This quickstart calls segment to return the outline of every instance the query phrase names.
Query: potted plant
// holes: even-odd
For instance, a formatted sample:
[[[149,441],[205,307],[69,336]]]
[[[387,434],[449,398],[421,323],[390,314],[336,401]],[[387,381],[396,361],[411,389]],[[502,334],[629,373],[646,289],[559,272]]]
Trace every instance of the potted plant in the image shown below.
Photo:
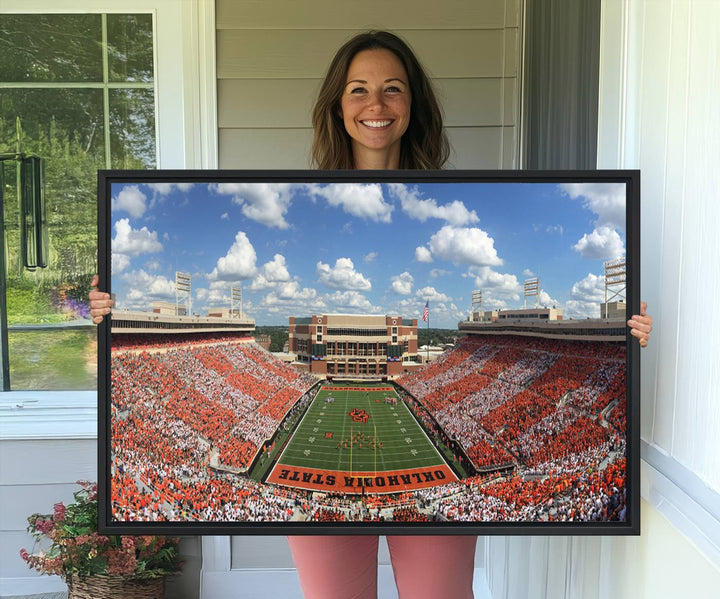
[[[182,565],[178,558],[178,539],[159,536],[104,536],[97,533],[98,505],[96,484],[85,481],[77,481],[82,488],[74,493],[75,501],[67,506],[62,503],[55,504],[53,514],[34,514],[28,517],[28,532],[36,539],[32,554],[21,548],[20,555],[30,566],[43,574],[58,575],[68,584],[68,599],[163,599],[165,576],[180,572]]]

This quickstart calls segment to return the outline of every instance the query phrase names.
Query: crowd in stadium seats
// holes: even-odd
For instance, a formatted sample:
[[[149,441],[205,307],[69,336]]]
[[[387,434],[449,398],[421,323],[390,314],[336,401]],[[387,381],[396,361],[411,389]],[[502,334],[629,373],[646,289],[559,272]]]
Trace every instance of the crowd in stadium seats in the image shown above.
[[[618,344],[513,337],[463,338],[456,347],[422,369],[398,380],[413,399],[401,392],[428,430],[458,443],[478,474],[463,480],[428,489],[383,495],[366,494],[360,511],[359,498],[335,494],[315,495],[310,491],[257,483],[242,475],[287,416],[305,409],[315,379],[290,367],[256,345],[212,336],[160,342],[152,336],[146,339],[152,351],[139,340],[114,344],[112,359],[112,504],[115,517],[121,520],[282,521],[293,519],[320,521],[391,520],[407,522],[437,518],[461,521],[530,520],[564,521],[617,520],[625,519],[625,443],[626,417],[624,348]]]
[[[224,333],[199,333],[175,334],[171,335],[154,333],[144,334],[134,334],[112,333],[111,344],[112,350],[121,349],[131,350],[135,349],[144,350],[171,348],[181,345],[190,343],[195,346],[202,345],[210,345],[220,343],[247,343],[253,341],[253,336],[237,334],[231,337]]]
[[[607,469],[616,467],[614,460],[624,452],[626,419],[624,347],[620,344],[585,342],[509,336],[463,338],[457,347],[421,371],[401,377],[398,382],[424,405],[448,436],[459,441],[467,456],[479,471],[514,463],[518,471],[529,477],[544,477],[543,490],[550,484],[550,492],[545,494],[529,481],[517,479],[508,497],[487,490],[457,493],[446,510],[455,517],[485,517],[502,512],[504,517],[511,516],[518,506],[530,505],[539,506],[575,482],[582,471],[605,464]],[[597,513],[586,510],[581,514],[584,519],[596,519]],[[603,498],[613,497],[605,488]],[[561,476],[556,481],[551,472]]]
[[[601,412],[613,402],[624,404],[624,361],[622,347],[616,344],[596,343],[509,336],[462,338],[457,348],[419,372],[403,376],[397,381],[421,402],[448,435],[458,440],[477,469],[514,460],[520,465],[536,466],[540,463],[603,445],[610,435],[608,424],[624,424],[623,418],[601,422]],[[465,357],[459,363],[454,354]],[[426,375],[432,369],[434,377]]]

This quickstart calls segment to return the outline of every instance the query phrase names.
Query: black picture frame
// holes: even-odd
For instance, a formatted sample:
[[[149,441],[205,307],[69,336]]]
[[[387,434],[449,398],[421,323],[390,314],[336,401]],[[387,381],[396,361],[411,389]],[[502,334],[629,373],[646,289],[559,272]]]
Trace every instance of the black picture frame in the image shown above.
[[[640,535],[640,344],[629,334],[623,318],[613,329],[623,328],[623,340],[614,342],[613,347],[617,348],[616,361],[625,371],[624,397],[615,398],[620,406],[624,399],[626,411],[624,439],[620,430],[614,430],[611,423],[607,428],[625,446],[624,489],[613,490],[613,503],[622,495],[625,508],[623,521],[560,521],[534,520],[514,521],[510,519],[487,521],[464,521],[460,519],[441,521],[374,521],[358,522],[294,521],[288,522],[269,519],[265,521],[207,519],[199,520],[189,519],[170,513],[165,502],[159,509],[162,518],[139,520],[134,517],[117,518],[113,516],[114,475],[118,475],[120,463],[113,464],[112,442],[114,418],[126,418],[131,409],[113,407],[112,322],[120,322],[122,306],[117,306],[111,318],[107,318],[99,327],[98,348],[98,451],[99,531],[104,534],[164,534],[168,535],[273,534],[476,534],[509,535]],[[118,200],[116,192],[122,186],[175,185],[209,186],[247,184],[318,186],[322,188],[352,184],[361,186],[378,185],[385,195],[389,185],[396,184],[421,192],[414,199],[424,202],[433,198],[422,195],[423,190],[432,185],[450,186],[467,185],[492,186],[496,189],[535,185],[539,191],[557,186],[586,185],[622,185],[624,189],[624,222],[617,226],[624,229],[625,296],[627,315],[640,313],[640,172],[636,170],[553,171],[252,171],[171,170],[139,171],[107,170],[98,172],[98,221],[100,290],[114,293],[121,288],[119,275],[112,275],[113,229],[120,214],[127,215],[131,205]],[[564,203],[575,202],[588,210],[587,231],[596,230],[604,223],[597,200],[593,222],[591,202],[581,194]],[[341,211],[345,205],[341,203],[332,204],[327,199],[306,205],[319,223],[333,211]],[[550,220],[539,218],[543,214],[551,214],[558,206],[538,194],[538,230],[547,227],[544,233],[551,234],[550,227],[564,225],[550,225]],[[443,217],[449,222],[447,213],[437,207],[448,207],[449,202],[421,205],[432,214],[425,219],[438,218],[436,229],[440,229]],[[238,218],[250,219],[249,214],[258,222],[258,212],[247,202],[234,205]],[[142,480],[138,470],[123,466],[121,474],[143,489],[150,489]],[[465,207],[480,214],[474,222],[480,224],[475,228],[484,228],[486,219],[482,212],[482,202],[478,202]],[[563,498],[572,493],[572,485],[555,496],[555,509],[563,507]],[[577,407],[577,412],[602,426],[608,422],[589,411],[584,412]],[[363,511],[368,492],[364,485],[355,504],[358,511]],[[493,201],[494,210],[501,211],[504,204],[513,205],[498,195]],[[579,318],[566,324],[571,328],[585,326],[586,322]],[[421,313],[397,315],[417,320],[418,328],[422,320]],[[494,324],[472,322],[468,326],[498,327],[499,320]],[[579,252],[581,244],[579,239],[573,246],[568,245],[568,252]],[[376,434],[373,439],[368,438],[377,457],[378,438]],[[396,215],[402,210],[400,198],[394,197]],[[288,442],[301,423],[296,421],[289,433]],[[460,464],[465,457],[472,467],[474,463],[465,455],[454,457]],[[116,337],[129,338],[136,333],[115,333]],[[519,338],[518,333],[505,328],[504,334]],[[175,506],[178,512],[191,508],[186,504]],[[203,235],[215,236],[221,234],[213,229]],[[307,316],[314,312],[309,308],[298,316]],[[148,201],[162,203],[163,198],[158,196]],[[131,232],[139,234],[142,229],[129,227]],[[529,234],[529,230],[512,233],[518,235]],[[417,243],[427,243],[426,237],[417,239]],[[274,455],[269,463],[276,463],[279,455]],[[253,240],[255,247],[261,246],[261,240]],[[409,490],[409,495],[417,497],[416,491]],[[196,230],[199,235],[202,227],[199,222]],[[530,386],[539,378],[531,377]],[[517,309],[517,303],[505,310]],[[507,474],[516,470],[496,471]],[[539,338],[547,338],[547,333],[541,333]],[[116,227],[116,244],[120,237]],[[493,439],[499,443],[499,432]],[[127,395],[137,398],[137,392]],[[278,432],[283,420],[278,420]],[[307,489],[299,493],[312,494]],[[593,240],[586,236],[587,245]],[[235,475],[223,474],[230,479]]]

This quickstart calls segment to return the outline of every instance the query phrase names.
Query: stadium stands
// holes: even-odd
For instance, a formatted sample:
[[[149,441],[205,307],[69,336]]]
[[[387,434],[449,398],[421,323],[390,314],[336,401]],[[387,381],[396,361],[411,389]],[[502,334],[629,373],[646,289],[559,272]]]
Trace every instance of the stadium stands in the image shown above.
[[[253,343],[208,335],[157,342],[157,336],[114,344],[112,355],[112,510],[116,519],[131,521],[275,521],[302,520],[325,521],[513,521],[530,520],[553,521],[622,520],[625,516],[625,449],[626,419],[624,347],[616,344],[501,336],[467,337],[425,368],[400,378],[401,394],[426,429],[457,443],[478,473],[461,481],[422,490],[360,498],[325,494],[254,482],[244,474],[290,413],[301,410],[316,379],[293,369]]]

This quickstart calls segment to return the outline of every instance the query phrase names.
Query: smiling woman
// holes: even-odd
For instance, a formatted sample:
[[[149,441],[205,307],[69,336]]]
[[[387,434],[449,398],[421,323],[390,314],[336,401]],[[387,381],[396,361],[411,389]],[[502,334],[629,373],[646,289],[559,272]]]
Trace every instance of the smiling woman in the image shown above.
[[[389,50],[378,49],[364,51],[357,54],[349,66],[347,77],[348,81],[341,99],[341,114],[346,131],[352,139],[351,145],[356,168],[367,168],[386,169],[391,164],[399,164],[401,140],[407,129],[410,116],[411,96],[405,71],[399,59]]]
[[[354,37],[339,49],[329,67],[321,87],[312,117],[314,133],[312,157],[315,166],[321,169],[386,168],[421,169],[440,169],[449,157],[449,145],[442,126],[442,114],[431,82],[422,66],[404,41],[389,32],[371,31]]]

